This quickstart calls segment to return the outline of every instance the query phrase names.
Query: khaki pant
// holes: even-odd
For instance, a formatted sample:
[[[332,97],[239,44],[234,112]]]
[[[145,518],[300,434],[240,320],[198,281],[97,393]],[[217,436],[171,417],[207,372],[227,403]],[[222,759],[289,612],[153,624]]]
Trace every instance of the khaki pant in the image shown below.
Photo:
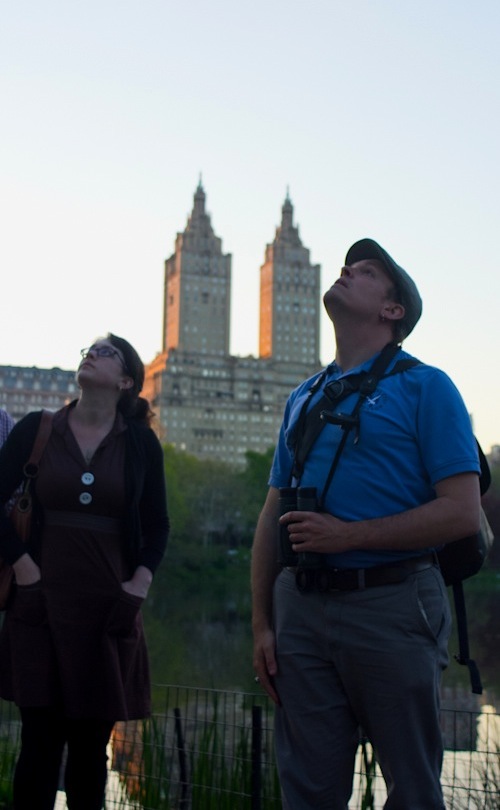
[[[432,568],[411,575],[401,583],[346,592],[301,593],[296,589],[294,573],[284,570],[278,578],[275,587],[275,623],[279,672],[274,681],[283,705],[277,709],[275,731],[277,760],[285,810],[346,810],[352,790],[354,761],[361,727],[374,747],[388,790],[386,810],[440,810],[444,808],[440,780],[443,750],[439,719],[439,686],[441,673],[448,661],[447,646],[451,624],[450,610],[445,587],[438,569]]]

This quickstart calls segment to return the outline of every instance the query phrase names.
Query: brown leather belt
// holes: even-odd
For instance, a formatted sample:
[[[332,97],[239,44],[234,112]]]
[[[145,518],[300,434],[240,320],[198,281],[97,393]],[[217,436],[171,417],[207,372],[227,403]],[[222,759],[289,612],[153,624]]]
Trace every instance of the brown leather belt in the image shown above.
[[[378,566],[362,569],[340,569],[324,567],[312,569],[297,567],[290,567],[285,569],[295,574],[297,587],[302,591],[308,591],[315,590],[320,592],[361,590],[367,588],[399,583],[405,580],[411,574],[425,570],[436,565],[435,555],[427,554],[422,556],[399,561],[382,566]]]

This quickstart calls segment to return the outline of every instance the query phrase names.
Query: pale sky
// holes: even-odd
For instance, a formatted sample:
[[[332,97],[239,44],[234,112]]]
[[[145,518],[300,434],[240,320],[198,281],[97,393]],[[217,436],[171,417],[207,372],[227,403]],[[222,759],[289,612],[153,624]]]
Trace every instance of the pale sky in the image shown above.
[[[312,262],[321,264],[324,290],[336,279],[349,245],[361,237],[375,237],[414,278],[424,299],[424,316],[404,347],[423,360],[446,370],[462,393],[485,451],[500,441],[500,375],[497,370],[499,281],[500,93],[500,2],[494,0],[254,0],[250,4],[231,0],[85,0],[10,0],[0,6],[0,66],[1,70],[0,183],[0,364],[75,368],[81,348],[109,329],[131,340],[147,363],[161,349],[163,262],[173,251],[176,233],[184,229],[201,172],[214,228],[233,257],[232,354],[257,354],[259,274],[266,243],[272,241],[288,186],[303,243],[311,250]],[[325,315],[322,324],[322,361],[329,362],[334,352],[331,328]]]

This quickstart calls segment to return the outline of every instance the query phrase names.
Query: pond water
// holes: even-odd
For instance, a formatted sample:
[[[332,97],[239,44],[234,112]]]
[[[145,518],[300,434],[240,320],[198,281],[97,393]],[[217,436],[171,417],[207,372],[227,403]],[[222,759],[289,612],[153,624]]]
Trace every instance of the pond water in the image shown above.
[[[243,566],[227,570],[221,579],[210,576],[192,578],[182,583],[173,578],[162,585],[170,589],[171,598],[160,617],[154,609],[145,616],[152,667],[152,678],[157,683],[171,683],[209,688],[252,691],[256,688],[253,680],[250,594],[248,584],[248,566],[245,560]],[[468,668],[458,664],[453,657],[459,650],[455,627],[449,644],[450,662],[443,676],[443,697],[445,706],[478,711],[483,704],[495,705],[500,714],[500,634],[498,616],[500,578],[481,574],[465,583],[470,651],[479,668],[484,690],[483,696],[471,695]],[[453,613],[453,599],[449,591]]]

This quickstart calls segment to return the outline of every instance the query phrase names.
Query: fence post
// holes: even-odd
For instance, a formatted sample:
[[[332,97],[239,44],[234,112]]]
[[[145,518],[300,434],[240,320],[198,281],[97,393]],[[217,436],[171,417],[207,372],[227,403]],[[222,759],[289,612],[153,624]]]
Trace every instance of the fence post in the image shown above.
[[[187,808],[187,800],[188,782],[185,744],[182,729],[180,708],[174,708],[175,726],[179,761],[179,765],[181,789],[180,810]]]
[[[252,739],[251,756],[252,760],[251,775],[251,810],[261,810],[261,775],[262,753],[262,707],[254,705],[252,708]]]

